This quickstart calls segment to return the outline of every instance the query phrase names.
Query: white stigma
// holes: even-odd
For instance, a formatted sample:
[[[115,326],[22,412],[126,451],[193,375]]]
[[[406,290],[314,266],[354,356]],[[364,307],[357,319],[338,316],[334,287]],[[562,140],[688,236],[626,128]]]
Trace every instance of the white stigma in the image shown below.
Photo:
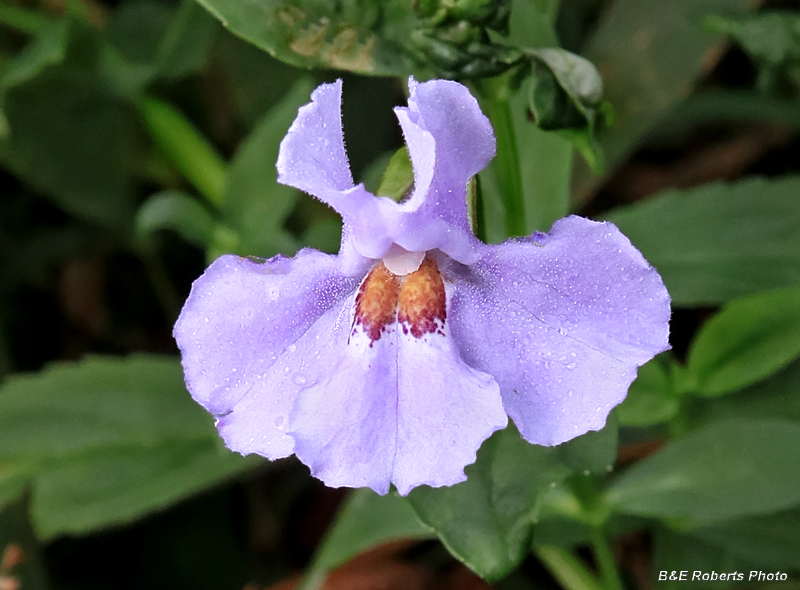
[[[390,251],[383,259],[383,263],[390,272],[398,276],[404,276],[418,270],[425,257],[426,252],[410,252],[403,249],[398,246],[394,245]]]

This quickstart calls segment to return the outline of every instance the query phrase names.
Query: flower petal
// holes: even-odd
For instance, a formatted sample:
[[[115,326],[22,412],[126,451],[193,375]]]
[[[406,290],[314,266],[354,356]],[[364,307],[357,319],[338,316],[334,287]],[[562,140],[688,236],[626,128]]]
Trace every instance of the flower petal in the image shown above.
[[[418,485],[451,485],[465,479],[464,467],[474,461],[480,444],[496,430],[505,426],[507,420],[497,384],[491,377],[467,366],[459,357],[444,325],[436,333],[427,333],[419,337],[399,329],[396,323],[387,327],[375,341],[356,322],[350,335],[339,327],[335,334],[321,332],[308,339],[330,343],[315,357],[307,359],[303,372],[313,384],[299,393],[288,432],[295,440],[295,452],[300,460],[309,466],[313,475],[331,486],[367,486],[382,494],[387,492],[392,482],[403,496]]]
[[[392,480],[401,495],[405,495],[413,488],[423,484],[435,487],[451,485],[465,480],[464,467],[474,462],[480,444],[495,431],[507,426],[507,416],[503,406],[498,384],[491,376],[471,368],[462,361],[445,325],[441,333],[431,333],[420,339],[405,333],[398,334],[398,364],[397,445]]]
[[[277,164],[279,182],[312,194],[335,209],[342,217],[344,222],[342,248],[343,264],[349,269],[359,268],[358,258],[352,250],[356,251],[360,256],[375,259],[381,258],[393,244],[385,224],[384,208],[396,205],[388,199],[377,199],[361,185],[354,185],[345,148],[341,118],[342,80],[333,83],[320,85],[311,95],[312,102],[299,109],[298,115],[281,144]]]
[[[314,195],[335,208],[338,201],[342,200],[342,194],[355,187],[352,177],[345,148],[341,120],[341,103],[342,83],[340,79],[331,84],[323,84],[314,90],[311,96],[312,102],[300,108],[297,116],[281,144],[277,165],[279,181]]]
[[[410,251],[440,250],[462,263],[468,264],[476,261],[476,240],[470,230],[466,199],[466,186],[469,178],[485,167],[496,153],[496,144],[490,123],[481,111],[476,100],[463,85],[451,81],[439,80],[418,84],[412,78],[409,82],[410,95],[409,106],[395,109],[406,139],[415,173],[415,189],[410,199],[400,207],[392,234],[396,243]]]
[[[472,366],[495,376],[500,385],[506,410],[528,442],[553,446],[585,432],[602,428],[610,409],[623,400],[639,366],[668,347],[669,297],[658,274],[614,226],[571,216],[556,223],[549,234],[536,234],[532,239],[509,241],[496,246],[487,246],[481,261],[468,270],[452,269],[459,277],[453,303],[453,334],[463,358]]]
[[[195,283],[174,329],[174,335],[181,351],[187,386],[194,399],[214,415],[223,416],[230,413],[245,396],[263,397],[278,406],[292,403],[291,399],[282,397],[263,380],[272,371],[276,361],[324,314],[356,288],[359,280],[341,274],[339,258],[305,248],[292,259],[279,256],[262,263],[234,256],[224,256],[215,261]],[[267,421],[262,427],[275,449],[265,448],[262,453],[273,458],[291,453],[291,441]]]

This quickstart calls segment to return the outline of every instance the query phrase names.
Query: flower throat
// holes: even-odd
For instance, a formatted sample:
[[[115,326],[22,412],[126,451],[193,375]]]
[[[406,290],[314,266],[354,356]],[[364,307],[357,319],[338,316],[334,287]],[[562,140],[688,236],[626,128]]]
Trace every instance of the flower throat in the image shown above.
[[[357,326],[361,326],[364,332],[370,339],[370,347],[386,331],[398,321],[402,327],[404,333],[419,339],[430,333],[443,334],[443,329],[446,318],[446,297],[444,283],[435,260],[427,255],[417,270],[401,277],[389,271],[382,261],[377,263],[362,282],[355,300],[354,334]]]

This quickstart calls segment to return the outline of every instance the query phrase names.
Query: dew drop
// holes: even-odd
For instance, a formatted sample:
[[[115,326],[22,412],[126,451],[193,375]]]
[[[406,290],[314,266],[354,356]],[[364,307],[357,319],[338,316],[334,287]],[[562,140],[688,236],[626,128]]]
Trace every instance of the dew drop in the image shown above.
[[[566,368],[571,370],[575,368],[576,368],[577,364],[578,363],[572,362],[571,362],[566,365]]]
[[[293,381],[295,384],[299,385],[303,385],[307,382],[307,378],[304,376],[299,374],[294,376]]]

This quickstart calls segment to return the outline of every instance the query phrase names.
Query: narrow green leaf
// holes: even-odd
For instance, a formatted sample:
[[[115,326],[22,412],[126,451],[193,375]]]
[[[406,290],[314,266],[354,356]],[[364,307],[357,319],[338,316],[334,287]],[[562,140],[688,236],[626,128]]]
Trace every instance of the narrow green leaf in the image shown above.
[[[704,324],[692,344],[688,358],[688,369],[700,394],[710,396],[725,394],[751,384],[773,373],[788,364],[800,355],[800,286],[766,292],[734,301],[726,305],[723,310]]]
[[[0,6],[0,21],[3,25],[11,27],[21,32],[31,34],[35,34],[45,28],[50,20],[49,18],[36,12],[18,7],[4,2]]]
[[[431,526],[451,553],[486,580],[496,580],[507,574],[522,561],[528,552],[538,499],[556,482],[566,477],[571,472],[559,459],[557,449],[531,445],[521,438],[515,428],[510,427],[493,435],[479,450],[477,462],[466,468],[467,481],[448,488],[418,488],[409,493],[409,500],[423,522]]]
[[[583,563],[569,551],[560,547],[541,545],[535,545],[534,552],[557,581],[567,590],[602,590],[603,587],[597,579],[588,571]]]
[[[171,444],[149,448],[143,447],[105,449],[95,454],[73,457],[46,470],[35,479],[30,509],[34,527],[39,538],[45,540],[64,534],[82,534],[106,527],[126,523],[143,515],[166,507],[188,496],[209,488],[258,464],[258,458],[245,458],[224,449],[218,441],[209,439]]]
[[[715,183],[684,191],[670,190],[635,205],[618,209],[607,215],[660,273],[671,295],[674,306],[691,306],[720,303],[766,290],[800,284],[800,226],[796,221],[800,216],[800,176],[787,176],[775,179],[752,178],[734,183]]]
[[[381,496],[366,488],[352,492],[341,509],[318,554],[314,559],[314,567],[325,570],[331,570],[343,564],[356,555],[376,545],[393,540],[408,538],[421,539],[435,536],[431,529],[422,524],[406,500],[392,493]]]
[[[241,146],[232,161],[225,189],[225,200],[223,215],[226,225],[238,234],[239,241],[234,252],[242,255],[271,256],[277,253],[293,254],[298,246],[283,229],[283,224],[296,202],[299,192],[295,189],[277,183],[276,165],[280,143],[297,115],[298,108],[309,101],[312,85],[309,78],[301,78],[290,90],[281,101],[264,116]]]
[[[146,235],[158,230],[169,229],[176,231],[188,241],[203,248],[207,247],[213,236],[215,221],[210,212],[194,197],[186,193],[175,190],[168,190],[153,195],[140,207],[136,219],[136,229],[139,234]]]
[[[145,96],[137,103],[148,130],[153,139],[188,181],[192,183],[208,201],[219,208],[223,205],[227,166],[211,144],[175,107],[156,98]]]
[[[778,420],[733,420],[711,424],[671,443],[656,454],[632,467],[608,488],[606,502],[623,513],[657,517],[679,517],[701,522],[711,522],[742,516],[767,513],[786,508],[800,503],[800,455],[796,452],[800,445],[800,424]]]
[[[493,127],[497,140],[497,156],[494,161],[493,168],[499,196],[503,206],[505,226],[504,237],[521,236],[527,235],[524,197],[520,161],[517,149],[518,142],[510,104],[511,91],[507,75],[499,77],[481,80],[479,86],[483,107]]]

